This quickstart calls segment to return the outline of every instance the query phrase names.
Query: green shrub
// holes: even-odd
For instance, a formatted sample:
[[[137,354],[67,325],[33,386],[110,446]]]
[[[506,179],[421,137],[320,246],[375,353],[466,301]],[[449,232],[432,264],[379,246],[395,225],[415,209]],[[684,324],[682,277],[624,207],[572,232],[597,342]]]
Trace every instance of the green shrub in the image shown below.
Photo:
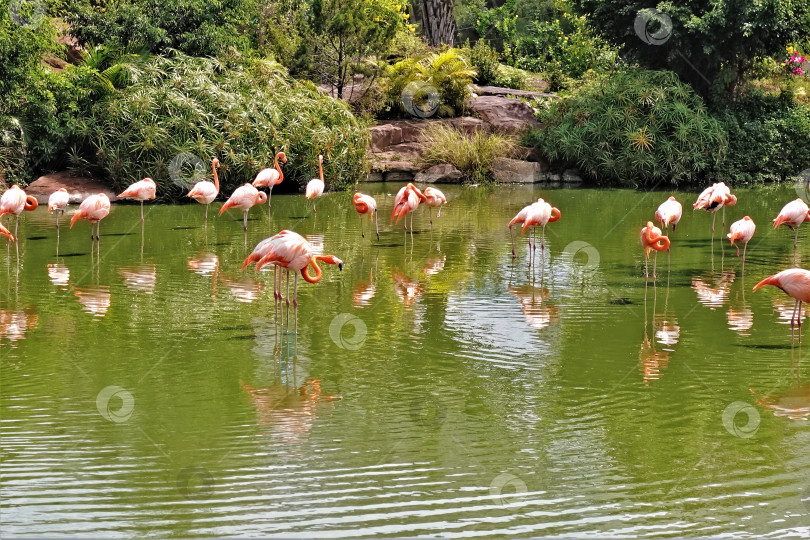
[[[795,103],[786,97],[768,96],[758,92],[751,92],[742,101],[732,104],[714,115],[725,127],[728,133],[728,151],[724,159],[717,164],[715,172],[719,180],[736,182],[791,181],[800,172],[810,167],[810,154],[807,149],[810,138],[810,107]]]
[[[208,163],[215,156],[223,165],[220,172],[224,192],[229,192],[242,183],[252,180],[259,169],[270,165],[276,152],[284,150],[289,160],[285,168],[285,179],[302,184],[317,174],[317,154],[323,153],[327,186],[333,189],[353,184],[366,173],[367,131],[342,102],[324,96],[310,83],[298,83],[290,79],[285,70],[275,62],[254,60],[226,65],[215,59],[191,58],[177,52],[172,58],[154,57],[146,64],[134,67],[139,73],[130,84],[92,105],[88,114],[75,129],[84,146],[73,151],[75,161],[100,169],[116,190],[147,175],[155,179],[164,197],[180,197],[185,187],[171,182],[169,169],[173,158],[187,151]]]
[[[440,104],[437,112],[438,116],[453,116],[462,112],[465,107],[464,103],[469,94],[468,87],[477,73],[471,68],[458,49],[450,49],[442,52],[433,53],[424,58],[408,58],[387,67],[387,73],[382,83],[386,96],[386,111],[396,111],[407,114],[402,98],[402,93],[410,83],[420,81],[437,90],[440,98]],[[414,103],[418,105],[421,100],[427,99],[426,89],[423,85],[414,98]]]
[[[502,64],[498,66],[496,75],[493,83],[495,86],[522,90],[529,89],[528,86],[529,76],[526,71],[506,65]]]
[[[462,172],[464,181],[475,183],[484,182],[491,170],[493,162],[496,157],[509,157],[514,154],[516,147],[514,139],[500,134],[492,134],[480,129],[471,135],[447,125],[435,124],[422,132],[422,140],[427,150],[423,159],[425,163],[433,165],[437,164],[448,163],[454,166]]]
[[[486,40],[479,39],[471,49],[468,43],[464,50],[468,57],[471,65],[476,70],[476,83],[480,85],[490,85],[495,84],[497,77],[499,64],[497,51],[491,48]]]
[[[26,179],[24,175],[26,168],[26,161],[28,152],[21,124],[19,119],[11,116],[0,116],[0,186],[4,182],[26,185]]]
[[[578,95],[555,102],[545,117],[545,127],[538,137],[541,145],[551,159],[572,162],[587,174],[608,183],[622,185],[636,185],[664,181],[676,183],[695,179],[702,173],[722,160],[728,145],[722,125],[708,115],[701,98],[671,72],[646,71],[640,70],[619,73],[587,85]]]

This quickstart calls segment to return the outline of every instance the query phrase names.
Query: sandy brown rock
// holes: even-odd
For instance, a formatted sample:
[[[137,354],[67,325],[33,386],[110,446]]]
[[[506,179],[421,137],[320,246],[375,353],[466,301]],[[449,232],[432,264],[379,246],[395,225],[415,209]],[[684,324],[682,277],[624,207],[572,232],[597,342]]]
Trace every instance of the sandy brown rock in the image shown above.
[[[468,109],[480,116],[484,123],[499,131],[518,133],[530,128],[538,128],[540,124],[535,118],[533,109],[520,99],[495,96],[482,96],[468,99],[466,103]]]
[[[111,201],[115,201],[115,193],[107,186],[94,179],[90,178],[75,176],[68,172],[62,172],[45,175],[40,177],[25,188],[27,194],[36,197],[39,204],[47,204],[48,199],[51,194],[61,188],[65,187],[70,195],[70,203],[75,204],[80,202],[90,195],[98,193],[104,193],[109,197]]]
[[[418,172],[414,177],[414,182],[419,183],[460,183],[463,175],[459,170],[452,165],[448,164],[439,164],[433,166],[426,170]]]

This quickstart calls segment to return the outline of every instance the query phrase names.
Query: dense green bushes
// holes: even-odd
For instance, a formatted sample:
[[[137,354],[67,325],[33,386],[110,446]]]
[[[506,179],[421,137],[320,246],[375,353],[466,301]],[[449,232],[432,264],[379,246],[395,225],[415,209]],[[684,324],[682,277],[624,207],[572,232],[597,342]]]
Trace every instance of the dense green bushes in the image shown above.
[[[727,130],[729,144],[726,156],[713,171],[719,180],[734,182],[791,181],[802,171],[810,167],[810,154],[808,146],[810,142],[810,108],[793,102],[789,95],[768,96],[755,92],[715,114]]]
[[[701,99],[671,72],[628,71],[594,82],[573,97],[554,104],[544,118],[545,129],[536,136],[551,159],[573,162],[584,172],[603,182],[621,185],[641,185],[665,180],[675,183],[694,179],[708,168],[716,165],[725,155],[727,143],[722,125],[708,115]]]
[[[339,188],[355,182],[366,173],[367,130],[356,120],[345,104],[322,95],[312,85],[291,80],[282,66],[269,61],[244,61],[227,65],[215,59],[191,58],[176,52],[172,58],[154,57],[149,63],[137,68],[130,85],[93,104],[87,116],[79,121],[76,131],[83,142],[72,150],[74,166],[101,170],[116,189],[148,175],[157,181],[164,196],[178,196],[185,188],[170,182],[170,168],[173,158],[184,153],[197,156],[207,163],[215,156],[223,163],[220,173],[224,191],[229,192],[238,185],[252,180],[259,169],[270,166],[277,151],[285,151],[289,160],[285,168],[286,179],[302,183],[317,175],[317,154],[323,153],[326,180],[328,188]]]

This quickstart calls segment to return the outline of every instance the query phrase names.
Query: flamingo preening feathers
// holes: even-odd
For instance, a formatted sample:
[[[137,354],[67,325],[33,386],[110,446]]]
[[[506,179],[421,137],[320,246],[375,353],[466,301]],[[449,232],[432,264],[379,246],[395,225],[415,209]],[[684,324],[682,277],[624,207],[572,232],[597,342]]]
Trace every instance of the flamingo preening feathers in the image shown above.
[[[254,206],[266,202],[267,198],[266,194],[256,189],[253,185],[246,183],[235,190],[231,196],[221,208],[219,214],[221,215],[230,208],[239,208],[243,210],[243,229],[247,232],[247,221],[249,209]]]
[[[670,241],[667,236],[663,236],[660,229],[654,226],[653,222],[648,221],[646,226],[641,231],[640,240],[645,253],[645,276],[649,278],[648,265],[649,254],[654,250],[657,252],[669,249],[670,245]],[[657,253],[654,263],[653,279],[656,278],[655,264],[657,263]]]
[[[88,220],[91,224],[91,239],[94,238],[92,231],[92,224],[96,224],[96,232],[95,239],[100,240],[100,221],[106,217],[110,211],[110,201],[106,194],[101,193],[87,197],[81,204],[78,211],[72,218],[70,224],[71,229],[77,220],[82,219]]]
[[[519,223],[522,224],[521,235],[528,227],[533,227],[542,226],[541,250],[544,250],[544,235],[545,227],[548,223],[557,221],[561,216],[559,209],[553,207],[541,198],[535,202],[525,207],[512,219],[508,225],[512,242],[512,255],[516,255],[512,233],[512,226]],[[530,262],[533,249],[536,249],[536,238],[534,244],[530,238],[529,242],[530,248]],[[534,235],[534,227],[531,233]]]
[[[425,204],[430,208],[438,208],[436,218],[440,217],[441,209],[443,205],[447,203],[447,200],[443,192],[436,188],[431,186],[430,186],[425,189],[423,193],[426,199]],[[433,218],[431,210],[430,223],[432,229]]]
[[[204,180],[196,183],[187,195],[197,201],[198,203],[206,205],[205,214],[205,220],[208,221],[208,208],[211,202],[215,200],[218,195],[220,187],[218,177],[217,169],[220,164],[219,159],[215,158],[212,160],[212,164],[214,183]]]
[[[422,203],[427,201],[427,197],[412,183],[408,183],[399,190],[395,198],[394,205],[391,217],[393,223],[396,216],[396,224],[410,212],[413,212]],[[413,230],[413,213],[411,216],[411,233]],[[404,227],[407,231],[407,226]]]
[[[727,236],[731,243],[731,245],[736,247],[738,257],[740,254],[738,245],[735,246],[734,242],[738,241],[744,244],[743,261],[745,261],[745,256],[747,249],[747,245],[753,236],[756,228],[755,224],[749,216],[745,216],[744,218],[733,223],[730,227],[730,231]]]
[[[674,231],[682,216],[682,206],[673,195],[671,196],[659,206],[655,214],[656,221],[660,222],[662,226],[668,233],[668,228],[671,223]]]
[[[725,206],[734,206],[737,202],[737,197],[730,193],[730,189],[722,182],[714,184],[703,191],[693,205],[694,210],[702,209],[713,213],[712,232],[714,232],[716,215],[717,210],[723,207],[723,228],[725,223]]]
[[[363,221],[361,215],[368,214],[371,221],[374,221],[377,238],[379,241],[379,234],[377,225],[378,221],[374,219],[377,211],[377,204],[375,199],[369,195],[366,195],[358,192],[353,195],[353,203],[357,212],[360,216],[361,222],[361,235],[364,239]]]
[[[802,199],[798,198],[784,206],[777,216],[773,221],[774,228],[778,228],[781,225],[787,225],[791,230],[795,230],[794,241],[794,264],[796,260],[798,234],[800,225],[805,221],[810,220],[810,208]]]
[[[755,285],[753,289],[755,291],[764,286],[769,285],[777,287],[796,300],[791,321],[791,327],[796,325],[801,326],[801,302],[810,302],[810,271],[798,268],[791,268],[780,272],[764,279]]]
[[[275,155],[274,168],[266,168],[261,170],[257,175],[252,184],[255,188],[264,187],[268,187],[268,208],[271,204],[271,200],[272,190],[274,186],[280,184],[283,180],[284,176],[279,163],[280,158],[286,165],[287,161],[286,154],[283,152],[279,152]]]

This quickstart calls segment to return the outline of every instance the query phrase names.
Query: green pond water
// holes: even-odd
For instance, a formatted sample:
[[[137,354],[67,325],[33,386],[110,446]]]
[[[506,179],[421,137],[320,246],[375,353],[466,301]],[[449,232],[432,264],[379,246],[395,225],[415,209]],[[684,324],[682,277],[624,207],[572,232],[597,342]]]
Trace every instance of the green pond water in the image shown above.
[[[793,265],[793,233],[769,224],[784,204],[797,196],[791,186],[734,190],[740,201],[726,213],[726,226],[748,213],[758,226],[744,267],[720,231],[722,214],[712,243],[711,214],[690,210],[697,193],[675,193],[685,206],[684,219],[673,234],[671,255],[658,254],[656,282],[645,280],[639,231],[670,193],[620,190],[543,190],[531,187],[443,188],[450,202],[431,228],[424,207],[418,210],[413,238],[388,222],[398,185],[362,185],[380,204],[380,241],[367,231],[364,242],[349,193],[331,193],[318,200],[317,219],[302,195],[273,195],[271,207],[253,208],[245,236],[239,210],[216,217],[217,202],[204,229],[202,206],[148,206],[142,234],[138,206],[116,205],[101,225],[100,252],[91,254],[89,224],[64,227],[75,205],[64,216],[58,248],[54,219],[42,208],[21,216],[19,246],[0,244],[0,535],[312,537],[426,536],[467,537],[721,535],[741,537],[810,536],[810,347],[791,335],[792,300],[773,287],[750,291],[761,278]],[[271,272],[240,271],[241,262],[259,240],[291,228],[345,261],[344,270],[325,264],[323,281],[314,285],[299,280],[298,314],[275,307]],[[530,271],[525,236],[512,260],[507,222],[540,195],[559,207],[563,217],[546,228],[546,248]],[[800,265],[810,265],[810,227],[803,226],[799,238]]]

